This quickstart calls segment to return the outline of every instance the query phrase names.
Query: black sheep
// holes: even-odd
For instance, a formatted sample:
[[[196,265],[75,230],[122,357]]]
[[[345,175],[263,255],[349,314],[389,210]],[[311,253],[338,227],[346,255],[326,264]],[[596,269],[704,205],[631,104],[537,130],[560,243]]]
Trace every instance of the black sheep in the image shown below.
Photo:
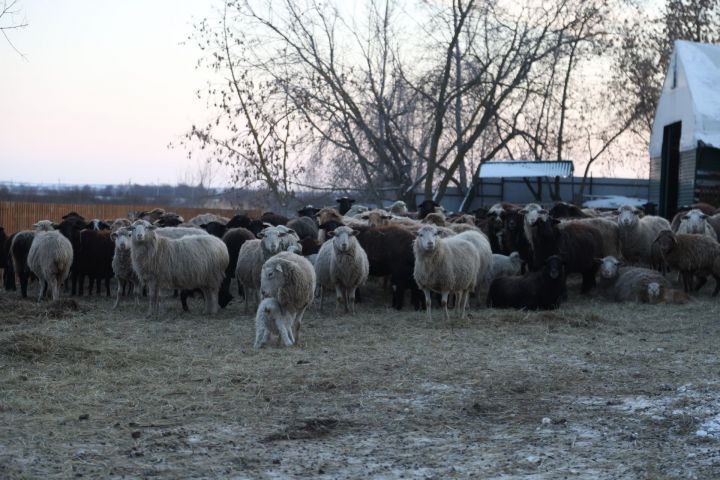
[[[564,260],[558,255],[552,255],[544,262],[542,270],[529,273],[523,276],[500,277],[494,280],[490,286],[486,303],[488,307],[499,308],[520,308],[536,310],[541,309],[554,309],[559,307],[565,292],[565,269]]]
[[[524,226],[525,218],[523,213],[519,210],[512,210],[505,213],[504,218],[504,233],[502,237],[503,242],[502,247],[503,251],[510,253],[514,251],[518,252],[525,266],[533,264],[533,257],[532,248],[529,240],[526,235]]]
[[[315,218],[320,209],[312,206],[313,205],[308,205],[297,211],[298,215],[301,217],[308,217],[312,219],[316,219]]]
[[[3,227],[0,227],[0,252],[4,252],[5,244],[7,240],[7,236]],[[6,268],[7,262],[6,264],[7,259],[0,254],[0,268]]]
[[[545,219],[541,217],[535,223],[532,229],[533,233],[534,265],[536,269],[540,268],[551,255],[560,254],[565,261],[566,273],[580,273],[583,278],[581,292],[586,294],[596,283],[595,277],[599,266],[594,259],[602,257],[602,236],[597,229],[589,225],[570,222],[560,225],[559,220],[552,218]]]
[[[219,304],[223,309],[233,298],[230,292],[230,285],[232,280],[235,276],[235,271],[240,249],[246,241],[255,239],[255,235],[247,229],[243,228],[233,228],[228,230],[222,238],[227,247],[229,256],[229,263],[219,293]],[[239,295],[243,296],[242,286],[238,283],[238,291]]]
[[[79,259],[80,237],[80,232],[85,228],[86,224],[85,220],[81,217],[75,216],[69,214],[63,217],[63,221],[59,224],[53,226],[70,241],[73,248],[73,263],[71,267],[70,277],[71,279],[71,291],[72,295],[75,295],[77,291],[77,282],[78,276],[77,271],[77,263]]]
[[[13,240],[17,233],[14,233],[6,239],[0,251],[0,261],[2,264],[4,269],[3,274],[3,286],[6,291],[12,291],[16,290],[16,278],[12,261],[11,250],[11,245]]]
[[[286,225],[288,222],[288,218],[282,215],[276,214],[273,212],[266,212],[261,215],[260,221],[268,223],[274,226],[282,225]]]
[[[313,218],[307,217],[300,217],[290,220],[287,224],[287,226],[295,231],[300,239],[309,238],[318,238],[318,227],[316,222]]]
[[[222,239],[225,234],[228,231],[228,227],[224,224],[216,221],[212,221],[207,223],[199,226],[203,229],[206,230],[209,234],[217,237]]]
[[[414,258],[413,249],[414,235],[401,227],[391,226],[383,227],[356,227],[358,241],[367,254],[370,268],[369,275],[383,277],[390,275],[393,290],[392,307],[401,310],[403,303],[405,291],[410,288],[413,305],[417,309],[422,308],[422,295],[413,277],[414,267]]]
[[[335,200],[339,204],[338,209],[340,215],[344,215],[352,208],[352,204],[356,202],[356,200],[348,197],[342,197]]]
[[[435,213],[435,209],[441,205],[432,200],[425,200],[418,205],[417,206],[417,218],[420,220],[424,219],[428,214]]]
[[[21,290],[21,297],[27,298],[27,286],[32,274],[28,266],[27,261],[28,256],[34,237],[34,231],[22,231],[15,234],[10,247],[10,252],[12,260],[14,273],[19,277]]]
[[[84,292],[84,282],[86,275],[89,279],[88,295],[92,295],[93,286],[96,285],[96,293],[100,295],[101,281],[105,280],[106,295],[110,297],[110,280],[114,275],[112,267],[115,245],[111,237],[111,232],[106,230],[97,230],[85,229],[80,232],[80,240],[77,255],[77,262],[73,262],[78,283],[78,295],[82,296]]]
[[[241,214],[236,214],[227,222],[226,226],[228,229],[241,227],[246,229],[250,227],[251,219],[247,215]]]

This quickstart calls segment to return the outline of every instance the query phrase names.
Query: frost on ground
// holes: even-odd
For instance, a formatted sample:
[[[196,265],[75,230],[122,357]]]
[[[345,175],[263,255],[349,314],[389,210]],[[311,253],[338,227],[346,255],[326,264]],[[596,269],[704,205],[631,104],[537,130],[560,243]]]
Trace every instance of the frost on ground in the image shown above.
[[[213,319],[201,316],[202,300],[196,299],[187,315],[176,300],[166,299],[162,321],[144,319],[144,308],[127,304],[109,314],[110,298],[78,298],[74,309],[18,300],[14,292],[0,292],[0,478],[188,478],[571,478],[594,479],[631,478],[720,478],[720,386],[717,347],[720,332],[719,307],[706,291],[688,305],[616,305],[578,296],[572,284],[570,304],[555,312],[522,312],[473,309],[471,320],[446,326],[439,317],[429,323],[421,312],[387,310],[390,294],[374,284],[366,288],[356,318],[309,311],[299,347],[253,350],[253,316],[241,314],[244,305],[233,303]]]

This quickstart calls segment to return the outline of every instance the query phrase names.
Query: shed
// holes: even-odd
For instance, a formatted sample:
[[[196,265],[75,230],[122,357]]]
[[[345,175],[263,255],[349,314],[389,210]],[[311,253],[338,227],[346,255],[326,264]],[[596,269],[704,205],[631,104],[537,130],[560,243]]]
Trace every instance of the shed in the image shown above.
[[[650,167],[649,201],[659,205],[659,214],[669,218],[682,206],[700,201],[717,205],[720,201],[720,87],[720,45],[696,43],[676,40],[655,114],[649,145]]]

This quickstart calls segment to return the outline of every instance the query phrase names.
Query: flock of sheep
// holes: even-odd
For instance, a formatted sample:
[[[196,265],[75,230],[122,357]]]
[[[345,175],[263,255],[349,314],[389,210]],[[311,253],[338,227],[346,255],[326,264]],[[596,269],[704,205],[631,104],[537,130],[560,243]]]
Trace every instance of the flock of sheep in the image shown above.
[[[116,309],[124,294],[133,295],[137,304],[144,290],[148,299],[148,316],[159,316],[161,289],[176,290],[186,311],[188,295],[202,294],[206,313],[212,315],[232,301],[231,282],[235,278],[247,312],[251,306],[256,309],[256,348],[262,347],[273,333],[287,346],[297,343],[304,313],[318,295],[321,309],[325,293],[335,291],[336,310],[354,314],[358,290],[371,276],[383,278],[392,294],[392,307],[401,309],[408,289],[416,310],[424,307],[430,320],[432,307],[438,302],[449,321],[449,306],[463,319],[473,296],[478,304],[493,308],[557,309],[567,297],[566,276],[574,273],[582,275],[582,294],[597,288],[611,300],[656,303],[683,303],[713,275],[716,282],[713,296],[720,290],[720,217],[710,205],[700,203],[683,210],[671,222],[627,205],[615,211],[602,212],[560,203],[548,210],[536,204],[519,205],[501,203],[467,214],[448,214],[431,200],[418,205],[418,212],[409,212],[401,200],[387,210],[369,209],[343,197],[336,208],[304,208],[292,219],[269,212],[257,220],[240,214],[228,219],[205,213],[186,222],[181,216],[159,209],[111,221],[90,220],[72,211],[57,224],[45,219],[37,222],[33,231],[21,231],[7,237],[0,227],[0,260],[6,290],[14,290],[19,279],[21,296],[27,296],[27,282],[34,276],[39,280],[39,301],[49,292],[54,301],[60,297],[62,286],[82,296],[86,277],[89,281],[89,294],[104,281],[108,296],[110,277],[117,278]],[[674,276],[683,288],[673,287]]]

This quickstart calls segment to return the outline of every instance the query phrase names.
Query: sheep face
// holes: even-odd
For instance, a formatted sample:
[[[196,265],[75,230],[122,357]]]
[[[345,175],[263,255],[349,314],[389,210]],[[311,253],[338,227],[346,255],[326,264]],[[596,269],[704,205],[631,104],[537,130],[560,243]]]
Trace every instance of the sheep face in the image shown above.
[[[361,219],[366,220],[369,226],[374,227],[389,225],[389,220],[393,217],[383,210],[374,210],[364,213],[361,217]]]
[[[532,226],[535,222],[540,216],[540,212],[543,211],[542,207],[537,204],[532,203],[525,206],[520,212],[520,213],[524,215],[524,221],[525,225]]]
[[[560,279],[564,274],[564,261],[561,257],[557,255],[553,255],[548,258],[545,263],[544,270],[545,273],[550,279],[555,280]]]
[[[265,298],[275,297],[284,283],[284,269],[281,262],[272,262],[272,263],[264,265],[261,271],[261,293],[264,299]]]
[[[648,283],[647,288],[648,299],[649,303],[657,303],[660,301],[662,293],[662,288],[660,284],[656,282]]]
[[[522,211],[518,212],[508,212],[505,217],[505,225],[508,230],[512,232],[517,232],[522,226],[523,222]],[[527,223],[527,217],[525,217],[525,223]]]
[[[49,220],[43,220],[39,221],[33,225],[34,229],[39,232],[47,231],[51,231],[55,230],[53,222]]]
[[[415,241],[421,251],[430,252],[435,251],[438,245],[439,237],[439,231],[433,226],[424,226],[418,230],[417,237]]]
[[[682,218],[682,221],[686,223],[687,229],[687,233],[692,234],[703,234],[705,231],[706,215],[701,211],[697,209],[692,209],[685,214]]]
[[[275,227],[268,227],[257,234],[257,238],[261,239],[263,247],[266,251],[274,255],[280,251],[281,247],[281,233],[279,229]],[[283,236],[287,235],[287,233],[283,232]]]
[[[131,243],[131,232],[126,228],[124,227],[119,229],[111,234],[111,238],[114,242],[117,249],[122,250],[129,250]]]
[[[155,237],[155,231],[157,227],[149,222],[145,220],[137,220],[129,229],[132,233],[132,240],[140,243],[148,241]]]
[[[633,228],[638,224],[639,220],[639,211],[631,206],[626,205],[618,208],[618,224],[620,228]]]
[[[541,217],[536,220],[535,225],[537,229],[538,237],[548,239],[554,239],[559,235],[559,231],[556,225],[560,223],[557,219],[547,217],[549,218],[543,218]]]
[[[677,244],[677,240],[674,234],[671,230],[662,230],[658,235],[654,242],[658,247],[663,254],[669,254]]]
[[[395,214],[404,214],[408,213],[408,211],[407,206],[405,202],[401,200],[394,202],[392,206],[390,207],[390,211]]]
[[[603,278],[608,279],[612,279],[617,277],[619,269],[621,262],[612,256],[608,256],[600,259],[600,274]]]
[[[353,241],[352,237],[357,235],[357,232],[353,230],[349,227],[344,226],[336,229],[332,232],[333,242],[333,246],[335,250],[344,253],[349,251],[352,245]]]

